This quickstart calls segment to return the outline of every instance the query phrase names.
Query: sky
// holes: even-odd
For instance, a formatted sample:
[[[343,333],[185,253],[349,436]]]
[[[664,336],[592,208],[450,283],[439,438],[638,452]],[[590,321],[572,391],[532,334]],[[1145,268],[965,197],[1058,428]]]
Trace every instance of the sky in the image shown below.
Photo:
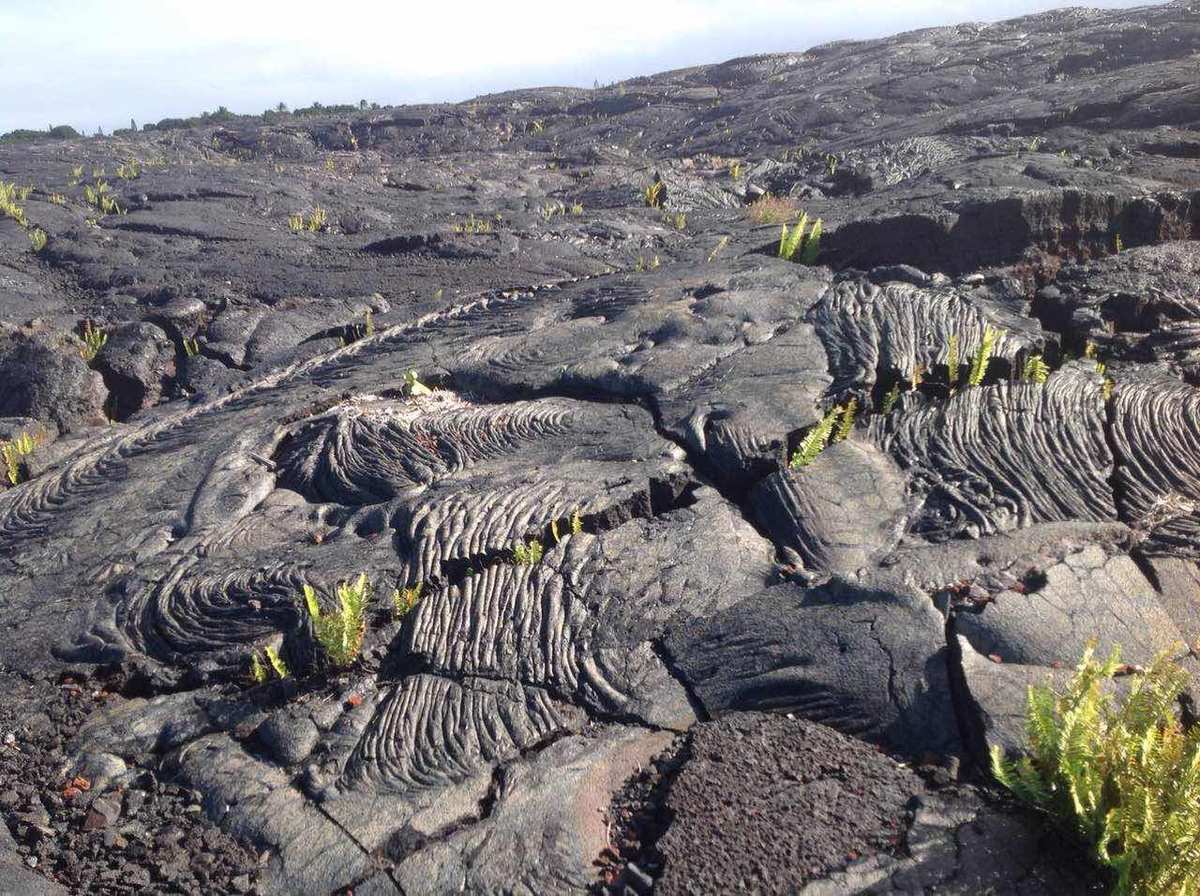
[[[797,51],[832,40],[880,37],[906,30],[969,21],[992,21],[1061,6],[1064,0],[613,0],[574,4],[560,0],[420,0],[0,0],[0,131],[68,124],[87,133],[194,114],[223,105],[237,113],[257,113],[283,102],[290,107],[367,101],[389,104],[462,100],[493,91],[548,85],[588,87],[655,72],[764,52]],[[1091,0],[1089,7],[1145,6],[1145,0]]]

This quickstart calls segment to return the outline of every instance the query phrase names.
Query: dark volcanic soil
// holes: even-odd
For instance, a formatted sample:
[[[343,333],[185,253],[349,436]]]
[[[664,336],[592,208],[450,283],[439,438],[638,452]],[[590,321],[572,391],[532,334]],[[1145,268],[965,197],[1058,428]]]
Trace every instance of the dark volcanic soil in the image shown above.
[[[1063,676],[1092,639],[1133,663],[1200,638],[1200,77],[1200,5],[1191,0],[1125,11],[1067,10],[991,25],[969,24],[657,74],[602,88],[519,90],[452,105],[268,114],[112,137],[0,144],[0,437],[9,455],[0,476],[0,892],[523,893],[730,891],[1075,894],[1096,891],[1085,857],[1049,843],[1039,822],[988,795],[981,767],[990,744],[1021,750],[1026,686]],[[370,582],[363,652],[346,670],[331,669],[303,596],[307,585],[325,615],[361,574]],[[780,226],[804,213],[824,223],[817,254],[779,258]],[[270,647],[288,671],[254,683]]]
[[[75,893],[117,894],[153,892],[200,894],[257,892],[259,855],[223,832],[202,813],[202,794],[166,781],[150,770],[138,770],[130,777],[123,763],[91,757],[73,759],[68,745],[95,707],[115,697],[112,688],[121,686],[120,676],[101,675],[94,680],[66,674],[60,682],[7,674],[1,680],[6,698],[0,710],[0,801],[13,836],[10,852],[0,851],[0,883],[8,883],[7,893],[56,892],[33,874],[34,870]],[[128,780],[111,788],[114,777]]]

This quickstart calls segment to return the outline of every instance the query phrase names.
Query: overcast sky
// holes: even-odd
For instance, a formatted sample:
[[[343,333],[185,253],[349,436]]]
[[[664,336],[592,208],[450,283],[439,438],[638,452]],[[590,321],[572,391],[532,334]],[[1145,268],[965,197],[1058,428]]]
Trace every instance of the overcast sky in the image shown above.
[[[602,0],[598,3],[572,3],[567,0],[419,0],[0,0],[0,131],[68,123],[89,133],[172,116],[187,116],[224,105],[236,112],[260,112],[282,101],[291,107],[370,100],[381,104],[460,100],[491,91],[542,85],[588,85],[759,52],[798,50],[835,39],[875,37],[926,26],[1006,18],[1063,5],[1062,0],[741,0]],[[1144,0],[1096,0],[1091,6],[1122,7],[1145,5]]]

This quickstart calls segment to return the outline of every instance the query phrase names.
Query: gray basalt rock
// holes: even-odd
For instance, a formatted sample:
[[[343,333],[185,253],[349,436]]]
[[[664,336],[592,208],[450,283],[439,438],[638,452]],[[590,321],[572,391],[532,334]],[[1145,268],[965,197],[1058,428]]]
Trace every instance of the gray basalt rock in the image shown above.
[[[229,116],[113,137],[0,145],[3,178],[33,186],[25,211],[50,237],[37,254],[14,219],[0,219],[0,441],[37,430],[37,449],[0,477],[0,664],[87,703],[53,768],[134,792],[163,786],[262,854],[262,877],[229,876],[264,892],[582,892],[595,886],[738,890],[741,876],[807,892],[1085,893],[1082,859],[1049,860],[1036,824],[968,785],[990,743],[1020,751],[1026,686],[1065,677],[1091,638],[1137,662],[1200,633],[1195,597],[1200,539],[1200,323],[1200,142],[1195,64],[1200,27],[1192,0],[1128,10],[1065,10],[997,24],[955,26],[665,72],[610,87],[518,90],[457,104]],[[770,835],[810,825],[780,794],[795,791],[815,813],[826,795],[899,820],[908,847],[850,857],[837,837],[804,881],[781,864]],[[372,586],[357,661],[339,670],[316,640],[305,585],[324,615],[338,610],[338,586],[365,574]],[[135,157],[147,164],[109,187],[124,213],[89,219],[72,168],[112,168]],[[824,222],[816,265],[779,258],[780,225],[803,212]],[[833,408],[857,408],[804,467],[788,461]],[[111,823],[77,857],[96,881],[120,849]],[[8,815],[61,801],[65,780],[25,782]],[[80,356],[79,324],[90,319],[110,338],[91,366]],[[5,692],[0,711],[46,729],[51,717]],[[657,777],[633,808],[612,800],[653,766]],[[872,748],[939,769],[924,784]],[[177,883],[202,847],[161,860]],[[738,817],[738,855],[709,846]],[[842,777],[813,744],[854,758]],[[17,878],[0,843],[0,889]],[[656,815],[676,774],[673,819]],[[816,779],[788,778],[794,753]],[[862,772],[886,784],[872,806]],[[754,817],[751,794],[775,801]]]
[[[105,422],[104,409],[107,393],[100,374],[90,369],[80,356],[78,346],[65,341],[57,344],[45,334],[32,334],[15,330],[0,333],[0,382],[6,384],[0,397],[0,417],[30,417],[62,433]]]

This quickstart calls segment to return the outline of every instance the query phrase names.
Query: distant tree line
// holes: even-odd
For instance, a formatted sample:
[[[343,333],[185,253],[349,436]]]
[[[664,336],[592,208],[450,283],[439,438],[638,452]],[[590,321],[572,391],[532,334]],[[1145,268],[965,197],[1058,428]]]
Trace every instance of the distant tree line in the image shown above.
[[[357,112],[380,109],[380,104],[363,99],[357,104],[324,105],[319,102],[289,111],[287,105],[281,102],[275,108],[264,111],[261,115],[262,120],[269,121],[288,116],[342,115]],[[223,105],[212,112],[205,111],[196,116],[184,118],[171,117],[162,119],[155,123],[142,124],[141,132],[178,130],[203,125],[224,123],[257,116],[235,114]],[[46,130],[17,129],[0,135],[0,144],[22,142],[48,138],[57,139],[81,138],[80,133],[68,125],[49,126]],[[127,136],[138,132],[137,122],[131,119],[129,129],[113,129],[113,136]],[[96,132],[97,136],[103,136],[103,130],[98,128]]]
[[[54,139],[67,139],[78,138],[82,135],[69,125],[59,125],[57,126],[50,126],[45,130],[17,129],[0,135],[0,144],[15,143],[49,138]]]

